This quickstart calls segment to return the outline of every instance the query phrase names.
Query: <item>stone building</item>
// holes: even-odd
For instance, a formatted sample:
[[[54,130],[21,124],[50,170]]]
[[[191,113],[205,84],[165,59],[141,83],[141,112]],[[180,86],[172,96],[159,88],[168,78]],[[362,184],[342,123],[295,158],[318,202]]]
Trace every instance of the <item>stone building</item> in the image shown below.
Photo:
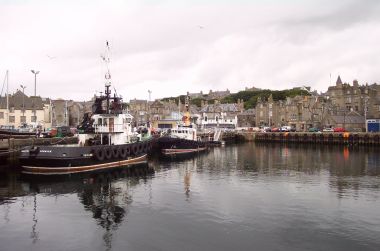
[[[310,127],[315,127],[319,128],[323,127],[324,118],[328,111],[329,107],[323,96],[297,96],[292,98],[288,97],[286,100],[274,101],[271,94],[266,102],[260,98],[258,99],[256,107],[256,125],[259,126],[281,127],[286,125],[295,128],[299,131],[307,131]]]
[[[210,90],[208,94],[208,99],[217,99],[219,100],[225,97],[230,95],[231,94],[229,90],[227,88],[226,91],[214,91]]]
[[[149,122],[150,117],[149,116],[149,104],[147,100],[143,100],[131,99],[129,105],[129,111],[133,117],[134,125],[135,126],[147,126]]]
[[[8,111],[7,108],[7,100],[6,96],[0,98],[0,125],[12,125],[17,128],[23,124],[30,124],[35,126],[39,125],[40,126],[45,127],[45,112],[48,107],[44,105],[42,98],[38,96],[29,96],[25,95],[22,91],[18,90],[13,94],[8,96]]]
[[[189,96],[191,98],[203,98],[204,96],[202,91],[198,92],[200,93],[193,93],[187,92],[187,96]]]
[[[358,132],[362,131],[365,126],[365,121],[364,116],[363,116],[358,113],[354,111],[351,111],[346,114],[340,115],[328,114],[325,119],[326,127],[339,127],[344,128],[349,131],[358,131]]]
[[[84,102],[80,102],[71,100],[58,99],[56,100],[51,100],[51,113],[52,127],[59,126],[67,126],[74,127],[78,126],[81,122],[85,113],[92,112],[92,107],[93,101]]]
[[[201,116],[199,123],[201,128],[213,128],[217,127],[222,128],[236,128],[238,124],[238,120],[237,116],[244,111],[244,104],[242,100],[238,100],[238,103],[232,104],[222,104],[216,100],[214,104],[208,104],[208,102],[202,102],[201,108],[200,112]]]
[[[237,115],[237,127],[256,127],[256,116],[255,109],[248,109]]]
[[[335,86],[330,86],[326,94],[328,96],[331,103],[335,108],[336,106],[336,111],[342,114],[354,111],[363,116],[367,118],[380,118],[380,86],[376,84],[370,85],[367,84],[363,85],[359,85],[358,81],[354,80],[352,86],[348,83],[343,83],[339,75]]]

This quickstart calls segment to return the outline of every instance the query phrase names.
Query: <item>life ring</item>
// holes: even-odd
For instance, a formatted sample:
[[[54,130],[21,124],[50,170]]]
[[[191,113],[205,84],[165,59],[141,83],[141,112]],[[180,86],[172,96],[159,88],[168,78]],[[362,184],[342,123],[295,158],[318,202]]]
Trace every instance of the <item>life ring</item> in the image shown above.
[[[96,149],[95,150],[95,156],[97,160],[102,161],[104,160],[105,156],[105,152],[103,148],[98,148]]]
[[[119,158],[120,154],[119,156],[119,147],[117,146],[113,146],[111,150],[112,150],[112,157],[116,159]]]
[[[106,147],[104,150],[106,160],[107,159],[111,159],[112,157],[112,151],[111,147]]]
[[[125,146],[121,147],[118,148],[119,152],[119,156],[124,159],[125,158],[127,157],[127,153],[126,148]]]

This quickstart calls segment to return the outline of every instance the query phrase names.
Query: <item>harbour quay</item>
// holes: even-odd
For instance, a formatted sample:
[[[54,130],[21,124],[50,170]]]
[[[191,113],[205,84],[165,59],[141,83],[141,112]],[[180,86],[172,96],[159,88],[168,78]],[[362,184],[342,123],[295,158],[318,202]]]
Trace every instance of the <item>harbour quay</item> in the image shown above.
[[[356,145],[363,145],[380,146],[380,133],[359,133],[361,132],[354,133],[347,132],[337,133],[325,133],[303,132],[254,132],[240,131],[236,133],[236,138],[240,141],[272,142],[283,143],[292,143],[315,144],[319,144]]]

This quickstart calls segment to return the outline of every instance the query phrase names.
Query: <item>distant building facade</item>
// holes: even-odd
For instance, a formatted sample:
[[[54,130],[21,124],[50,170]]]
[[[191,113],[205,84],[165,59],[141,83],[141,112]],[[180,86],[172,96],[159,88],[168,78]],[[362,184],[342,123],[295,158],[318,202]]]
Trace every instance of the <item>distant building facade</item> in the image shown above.
[[[0,97],[0,125],[12,125],[17,128],[23,124],[31,124],[36,125],[45,126],[45,112],[48,107],[44,105],[41,97],[37,96],[29,96],[25,95],[22,91],[18,90],[12,95],[8,94],[8,110],[7,107],[7,97]],[[50,121],[46,121],[47,123]]]
[[[208,104],[208,102],[202,102],[201,110],[200,111],[201,117],[199,122],[199,126],[204,129],[209,128],[232,128],[230,129],[236,128],[238,124],[238,120],[237,116],[244,111],[244,104],[242,100],[238,100],[238,103],[232,104],[222,104],[216,100],[214,104]]]

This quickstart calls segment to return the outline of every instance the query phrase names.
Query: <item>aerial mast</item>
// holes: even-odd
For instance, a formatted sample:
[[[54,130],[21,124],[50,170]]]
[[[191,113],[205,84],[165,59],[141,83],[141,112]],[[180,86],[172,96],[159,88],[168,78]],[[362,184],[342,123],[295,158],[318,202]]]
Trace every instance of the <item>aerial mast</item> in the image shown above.
[[[109,67],[110,59],[110,50],[109,43],[110,42],[106,41],[106,50],[104,55],[101,55],[101,57],[105,63],[106,67],[105,80],[105,89],[106,103],[107,101],[106,108],[106,113],[109,114],[110,110],[110,105],[109,103],[111,91],[110,89],[111,83],[111,76]]]
[[[6,111],[7,109],[6,123],[8,126],[9,122],[9,91],[8,87],[9,81],[9,72],[7,69],[6,74]]]

